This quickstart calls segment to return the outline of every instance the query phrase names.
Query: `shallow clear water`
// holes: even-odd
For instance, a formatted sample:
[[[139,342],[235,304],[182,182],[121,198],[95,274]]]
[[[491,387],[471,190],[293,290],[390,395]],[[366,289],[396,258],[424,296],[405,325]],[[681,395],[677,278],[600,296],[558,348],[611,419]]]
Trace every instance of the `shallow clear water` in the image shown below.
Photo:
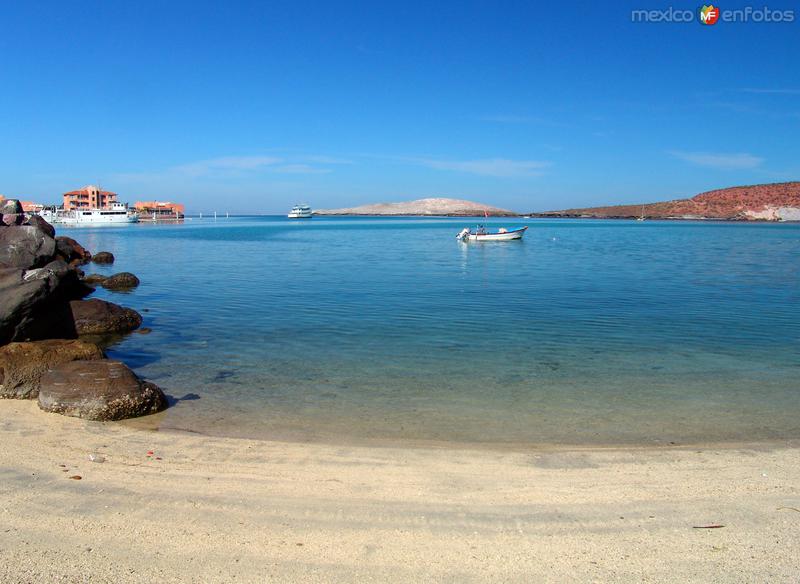
[[[531,225],[523,242],[459,244],[454,234],[475,220],[452,219],[324,218],[295,222],[275,217],[190,220],[181,225],[152,225],[58,230],[79,240],[92,251],[110,250],[118,257],[114,267],[87,266],[88,270],[105,273],[129,270],[141,277],[142,285],[129,295],[98,290],[97,295],[140,310],[151,335],[132,334],[108,350],[176,398],[195,393],[147,423],[213,434],[300,440],[351,441],[433,440],[449,442],[595,444],[760,440],[800,438],[800,226],[666,222],[490,220],[496,226]]]

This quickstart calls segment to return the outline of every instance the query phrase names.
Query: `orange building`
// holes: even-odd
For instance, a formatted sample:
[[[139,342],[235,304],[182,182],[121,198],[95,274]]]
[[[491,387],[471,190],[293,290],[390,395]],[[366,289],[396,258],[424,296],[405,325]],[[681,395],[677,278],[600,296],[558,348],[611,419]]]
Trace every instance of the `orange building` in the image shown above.
[[[30,201],[20,201],[24,211],[27,213],[36,213],[40,212],[44,208],[44,204],[37,203]]]
[[[88,208],[103,209],[110,208],[112,204],[117,202],[117,194],[112,192],[101,190],[98,186],[89,185],[80,189],[64,193],[63,198],[63,206],[65,210],[85,209]]]
[[[133,206],[139,214],[141,220],[153,219],[154,220],[169,220],[184,219],[185,205],[171,202],[149,201],[137,201]]]

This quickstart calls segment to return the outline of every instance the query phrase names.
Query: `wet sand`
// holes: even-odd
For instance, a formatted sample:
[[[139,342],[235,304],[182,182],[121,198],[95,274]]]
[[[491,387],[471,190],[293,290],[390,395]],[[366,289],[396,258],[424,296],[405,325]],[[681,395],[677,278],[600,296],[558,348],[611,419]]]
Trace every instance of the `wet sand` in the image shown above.
[[[145,431],[121,424],[100,424],[40,412],[32,402],[2,401],[0,413],[0,582],[15,582],[549,582],[796,582],[800,572],[800,452],[796,443],[727,448],[475,450],[438,448],[337,446],[206,437],[194,434]],[[102,464],[88,460],[93,452],[106,458]],[[711,530],[694,526],[725,525]]]

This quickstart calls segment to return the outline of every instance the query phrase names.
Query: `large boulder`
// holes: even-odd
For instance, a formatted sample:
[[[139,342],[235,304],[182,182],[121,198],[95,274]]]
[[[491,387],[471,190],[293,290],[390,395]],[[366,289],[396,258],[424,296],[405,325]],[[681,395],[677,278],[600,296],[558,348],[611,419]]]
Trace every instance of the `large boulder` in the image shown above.
[[[110,252],[102,251],[92,256],[92,262],[99,264],[111,264],[115,261],[114,255]]]
[[[23,224],[36,227],[40,230],[45,233],[51,237],[55,237],[55,229],[52,225],[39,215],[32,214],[27,216]]]
[[[81,298],[90,293],[93,289],[79,281],[76,270],[60,260],[55,260],[40,268],[26,270],[15,268],[0,268],[0,345],[13,341],[36,340],[46,338],[72,338],[76,336],[69,305],[70,300]]]
[[[140,282],[137,276],[128,272],[123,272],[112,275],[100,282],[100,285],[105,288],[111,290],[125,290],[137,287]]]
[[[41,267],[53,260],[56,248],[55,239],[36,226],[30,225],[8,227],[0,229],[0,267],[29,269]]]
[[[116,333],[125,333],[137,329],[142,324],[142,316],[134,310],[98,299],[90,299],[88,300],[79,300],[70,302],[71,315],[76,333],[80,335],[104,335]]]
[[[162,391],[154,384],[140,380],[127,366],[117,361],[103,360],[83,361],[79,360],[57,365],[48,370],[41,379],[38,401],[39,407],[45,411],[92,420],[103,421],[118,420],[155,413],[166,408],[167,401]]]
[[[77,360],[96,360],[104,358],[103,352],[95,345],[78,340],[44,340],[35,342],[11,343],[0,348],[0,398],[34,399],[38,397],[41,377],[47,370],[59,364]]]
[[[9,225],[7,226],[19,225],[24,221],[25,217],[23,208],[20,202],[15,199],[5,199],[0,202],[0,226]]]
[[[25,270],[19,269],[0,269],[0,345],[15,340],[24,340],[22,332],[26,325],[32,321],[35,313],[43,307],[52,291],[53,280],[46,278],[25,278]]]
[[[74,239],[64,236],[55,237],[56,245],[56,253],[68,263],[75,265],[86,264],[91,258],[91,254],[76,241]]]

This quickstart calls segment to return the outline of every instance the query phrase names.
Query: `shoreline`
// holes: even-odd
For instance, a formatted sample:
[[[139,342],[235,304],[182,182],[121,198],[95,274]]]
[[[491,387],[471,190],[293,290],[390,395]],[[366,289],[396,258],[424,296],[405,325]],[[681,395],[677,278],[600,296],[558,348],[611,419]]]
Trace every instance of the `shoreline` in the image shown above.
[[[137,432],[182,436],[195,436],[211,439],[252,441],[281,444],[357,448],[390,449],[396,448],[449,451],[466,451],[508,453],[553,452],[581,452],[693,450],[699,448],[721,450],[751,449],[758,450],[785,449],[800,449],[800,436],[796,437],[751,440],[743,439],[719,440],[702,440],[682,442],[671,440],[644,442],[598,442],[594,443],[564,442],[528,442],[510,441],[506,442],[422,439],[359,437],[340,435],[316,435],[312,437],[277,432],[263,435],[239,435],[171,426],[159,427],[157,418],[166,413],[160,413],[116,422]]]
[[[33,401],[2,401],[0,467],[4,545],[0,547],[0,581],[9,582],[85,581],[89,574],[93,582],[206,582],[487,581],[754,581],[791,582],[800,568],[795,551],[800,545],[800,450],[795,444],[783,447],[594,449],[515,452],[287,443],[144,431],[119,423],[97,423],[40,412]],[[89,461],[89,453],[104,456],[103,464]]]

